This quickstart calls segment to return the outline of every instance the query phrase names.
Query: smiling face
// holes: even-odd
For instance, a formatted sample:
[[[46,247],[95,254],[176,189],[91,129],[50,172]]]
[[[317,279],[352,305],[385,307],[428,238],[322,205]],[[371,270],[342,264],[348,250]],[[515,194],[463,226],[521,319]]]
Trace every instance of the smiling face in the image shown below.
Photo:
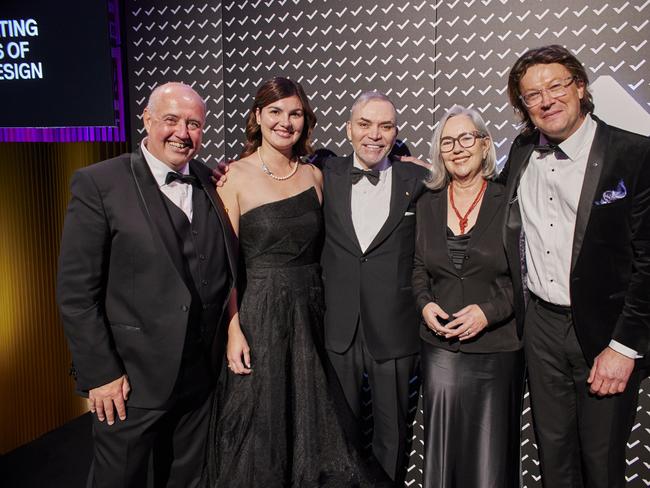
[[[473,145],[468,148],[463,147],[458,140],[454,140],[454,145],[452,151],[441,153],[444,165],[452,180],[471,180],[481,174],[483,160],[487,157],[491,142],[488,137],[476,137]],[[472,120],[468,116],[462,115],[458,115],[448,119],[441,133],[441,141],[448,137],[456,139],[463,134],[469,134],[476,133],[477,129]]]
[[[148,151],[155,157],[176,171],[180,170],[196,155],[200,148],[205,117],[205,108],[203,102],[197,93],[189,86],[175,83],[171,83],[161,87],[153,92],[148,105],[143,112],[143,118],[144,126],[148,134],[146,145]]]
[[[303,107],[299,96],[290,96],[271,103],[261,109],[256,109],[256,120],[261,129],[263,146],[267,144],[291,158],[293,147],[300,138],[305,124],[305,119]]]
[[[578,80],[566,87],[566,94],[556,98],[552,97],[547,91],[542,91],[543,99],[540,104],[526,109],[534,125],[552,142],[561,143],[574,133],[582,124],[585,116],[581,114],[580,101],[585,95],[584,83]],[[558,63],[537,64],[528,68],[519,83],[520,93],[524,95],[529,92],[546,88],[561,80],[566,79],[572,75],[566,67]]]
[[[377,99],[372,99],[364,104],[354,109],[347,124],[347,135],[353,145],[354,151],[361,165],[367,169],[374,167],[388,155],[397,137],[396,113],[392,104],[388,101]]]

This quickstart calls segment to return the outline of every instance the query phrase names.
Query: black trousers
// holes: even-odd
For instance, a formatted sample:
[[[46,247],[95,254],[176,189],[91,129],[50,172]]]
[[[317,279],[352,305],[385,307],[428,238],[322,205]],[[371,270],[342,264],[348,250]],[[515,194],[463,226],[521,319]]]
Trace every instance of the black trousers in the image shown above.
[[[397,483],[402,482],[405,474],[405,463],[409,394],[409,381],[417,374],[418,362],[418,354],[379,362],[374,359],[368,350],[363,339],[362,327],[359,326],[353,342],[348,350],[341,354],[328,351],[330,361],[337,375],[347,401],[354,415],[359,419],[361,413],[363,373],[367,373],[371,393],[373,422],[374,422],[372,441],[373,453],[386,473]]]
[[[626,444],[633,424],[642,372],[635,370],[629,380],[625,391],[621,394],[603,397],[590,394],[587,380],[590,370],[578,342],[573,325],[571,314],[552,310],[533,298],[527,310],[524,341],[534,426],[538,445],[543,487],[548,488],[614,488],[625,486],[625,454]]]
[[[105,421],[100,423],[93,414],[94,455],[86,488],[190,488],[198,486],[203,466],[213,388],[212,375],[206,353],[200,347],[191,347],[187,345],[174,390],[166,405],[159,409],[146,409],[129,406],[127,400],[127,414],[125,422],[117,419],[111,427]]]
[[[171,487],[186,488],[198,486],[204,459],[205,440],[207,435],[210,401],[210,396],[206,394],[200,397],[186,398],[166,410],[141,409],[127,406],[127,417],[125,421],[118,420],[110,427],[106,421],[100,423],[93,414],[94,456],[86,488],[120,488]],[[153,474],[153,478],[147,474]]]

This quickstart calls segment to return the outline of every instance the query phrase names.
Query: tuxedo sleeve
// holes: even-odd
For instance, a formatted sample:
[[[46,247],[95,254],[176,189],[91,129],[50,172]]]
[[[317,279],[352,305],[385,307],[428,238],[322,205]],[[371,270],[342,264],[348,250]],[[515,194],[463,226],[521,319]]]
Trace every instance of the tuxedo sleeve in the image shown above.
[[[422,236],[424,221],[428,217],[423,215],[425,212],[424,198],[420,198],[417,203],[416,220],[416,234],[415,243],[414,262],[412,276],[412,288],[415,299],[418,312],[421,316],[423,308],[429,303],[434,301],[434,296],[431,287],[431,280],[428,271],[424,262],[424,256],[427,250]]]
[[[648,353],[650,330],[650,141],[645,138],[645,156],[641,165],[631,210],[632,249],[633,255],[632,273],[625,297],[624,307],[615,327],[612,339],[644,355]]]
[[[113,346],[105,314],[106,275],[111,249],[111,234],[101,192],[89,174],[82,170],[74,174],[71,185],[71,198],[65,219],[60,251],[57,282],[57,298],[65,331],[76,372],[78,390],[85,391],[103,385],[123,375],[122,364]]]

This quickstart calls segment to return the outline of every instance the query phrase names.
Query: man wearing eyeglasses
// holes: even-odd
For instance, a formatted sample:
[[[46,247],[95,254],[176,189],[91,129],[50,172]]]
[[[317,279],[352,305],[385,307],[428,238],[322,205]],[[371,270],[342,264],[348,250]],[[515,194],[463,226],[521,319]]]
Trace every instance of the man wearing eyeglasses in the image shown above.
[[[625,483],[625,446],[634,420],[639,385],[647,365],[650,321],[650,139],[612,127],[591,115],[594,105],[588,89],[588,77],[581,63],[565,48],[555,45],[529,50],[515,64],[509,74],[508,90],[511,102],[524,123],[523,133],[516,139],[500,178],[507,183],[508,213],[504,239],[514,281],[516,317],[525,324],[524,340],[535,429],[539,450],[544,487],[622,487]]]

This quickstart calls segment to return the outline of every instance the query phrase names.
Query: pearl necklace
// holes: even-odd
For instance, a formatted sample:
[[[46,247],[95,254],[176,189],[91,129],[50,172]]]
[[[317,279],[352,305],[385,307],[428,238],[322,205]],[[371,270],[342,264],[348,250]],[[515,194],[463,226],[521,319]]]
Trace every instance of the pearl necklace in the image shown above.
[[[262,170],[269,176],[274,179],[278,181],[283,181],[288,179],[292,177],[297,171],[299,164],[298,160],[295,161],[295,165],[292,171],[287,175],[282,177],[274,175],[270,169],[267,166],[262,159],[259,145],[257,149],[257,154],[260,161]]]

